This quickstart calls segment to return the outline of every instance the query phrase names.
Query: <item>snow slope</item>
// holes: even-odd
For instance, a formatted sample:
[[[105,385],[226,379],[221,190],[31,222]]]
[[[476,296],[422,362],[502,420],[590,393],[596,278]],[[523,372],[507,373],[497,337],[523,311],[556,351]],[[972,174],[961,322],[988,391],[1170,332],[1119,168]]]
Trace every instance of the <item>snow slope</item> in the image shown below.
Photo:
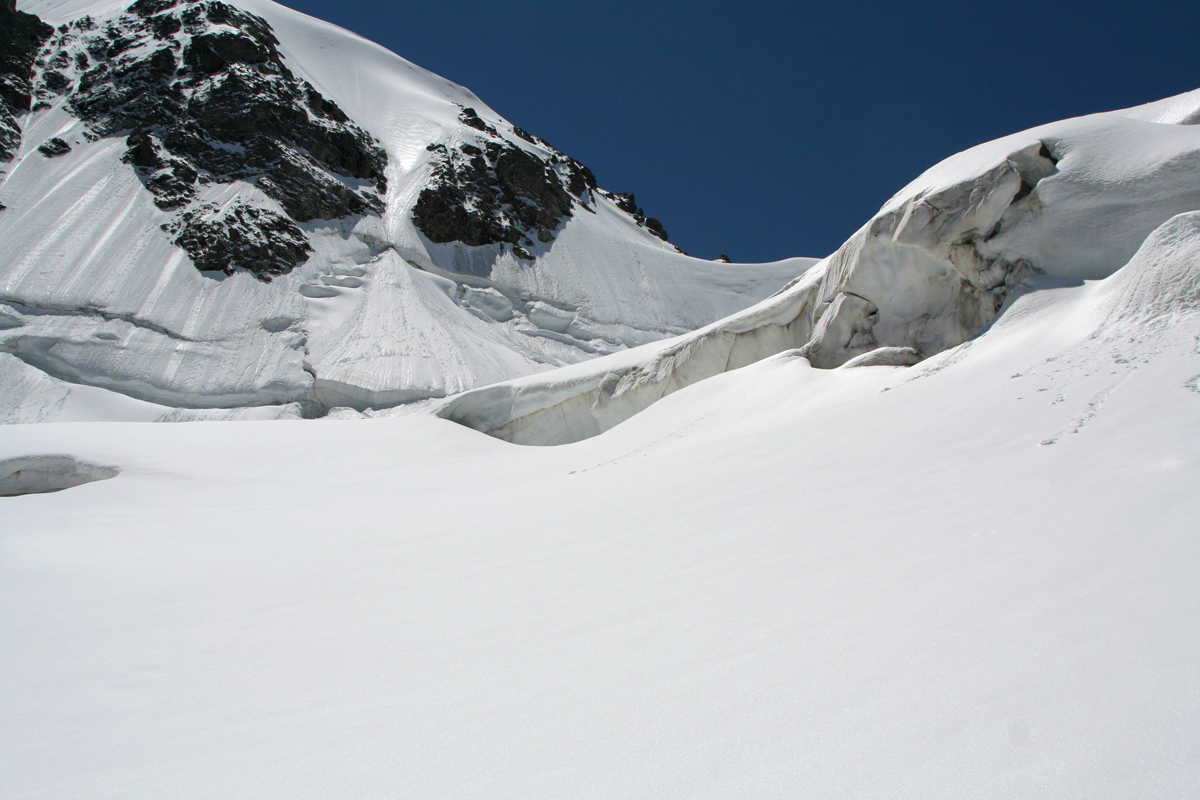
[[[266,284],[241,271],[227,277],[198,271],[162,228],[174,213],[160,209],[122,157],[124,137],[87,140],[85,123],[68,113],[62,96],[24,117],[22,147],[0,181],[0,346],[0,387],[37,382],[37,391],[63,401],[94,396],[78,387],[96,387],[168,408],[217,409],[298,403],[310,414],[341,404],[362,408],[446,395],[692,330],[767,296],[810,262],[802,259],[770,265],[726,265],[689,258],[650,233],[603,195],[594,196],[594,212],[573,214],[549,244],[537,243],[528,262],[504,247],[430,243],[413,225],[410,211],[434,169],[432,144],[459,148],[481,134],[461,121],[462,107],[473,107],[507,145],[548,159],[548,148],[515,135],[512,126],[467,90],[421,69],[364,39],[265,0],[241,0],[233,4],[269,21],[285,64],[380,141],[388,155],[386,211],[382,214],[303,224],[313,254],[307,262]],[[100,29],[123,14],[127,2],[36,0],[20,6],[57,26],[90,14]],[[281,205],[250,182],[239,182],[202,187],[196,201],[227,209],[242,204],[277,212]],[[56,418],[22,412],[8,390],[0,396],[0,417],[11,422]],[[72,146],[67,154],[47,159],[37,148],[56,137]]]
[[[20,799],[74,797],[767,798],[1070,798],[1191,797],[1200,783],[1200,540],[1200,214],[1196,180],[1198,93],[1134,109],[1052,124],[959,154],[916,180],[830,259],[777,265],[799,277],[776,295],[739,312],[728,288],[757,286],[738,269],[684,261],[606,200],[570,219],[549,248],[566,271],[617,250],[642,269],[595,277],[596,308],[660,279],[686,315],[734,312],[696,331],[437,401],[409,402],[402,417],[302,420],[310,402],[388,405],[524,369],[538,358],[670,327],[651,302],[647,328],[571,309],[567,286],[498,252],[485,280],[470,250],[426,243],[388,216],[311,228],[312,262],[267,285],[246,274],[202,276],[137,217],[154,209],[131,174],[99,170],[119,155],[103,140],[48,160],[25,152],[0,188],[0,246],[27,254],[0,266],[23,294],[0,314],[0,392],[11,420],[61,423],[0,425],[0,495],[0,512],[0,796]],[[453,125],[462,91],[329,27],[255,1],[289,48],[347,48],[391,66],[366,71]],[[338,67],[303,74],[389,145],[389,206],[431,150],[404,151]],[[10,190],[41,175],[47,186],[40,219],[62,219],[40,241]],[[29,118],[37,137],[70,136],[70,121],[55,107]],[[542,287],[505,322],[515,292],[491,277]],[[38,13],[70,17],[84,5],[46,0]],[[245,198],[246,186],[206,188]],[[205,424],[140,425],[160,418]]]
[[[985,334],[908,368],[877,366],[817,370],[793,350],[688,386],[598,437],[555,448],[521,448],[423,413],[396,419],[147,425],[103,423],[0,428],[0,461],[49,454],[119,470],[117,477],[52,494],[0,499],[0,794],[14,798],[169,796],[507,798],[612,797],[1069,798],[1191,797],[1200,778],[1200,547],[1196,535],[1200,468],[1200,213],[1184,213],[1158,226],[1121,270],[1102,280],[1036,276],[1023,283]]]
[[[753,307],[690,334],[557,371],[480,388],[448,400],[438,414],[510,441],[526,444],[558,444],[586,438],[614,426],[679,388],[786,350],[797,349],[816,366],[910,365],[970,339],[991,323],[1013,289],[1032,273],[1074,279],[1105,278],[1127,262],[1157,227],[1179,213],[1200,209],[1200,126],[1190,124],[1200,112],[1200,90],[1142,107],[1054,123],[977,146],[936,165],[894,196],[875,217],[830,257],[812,267],[784,290]]]

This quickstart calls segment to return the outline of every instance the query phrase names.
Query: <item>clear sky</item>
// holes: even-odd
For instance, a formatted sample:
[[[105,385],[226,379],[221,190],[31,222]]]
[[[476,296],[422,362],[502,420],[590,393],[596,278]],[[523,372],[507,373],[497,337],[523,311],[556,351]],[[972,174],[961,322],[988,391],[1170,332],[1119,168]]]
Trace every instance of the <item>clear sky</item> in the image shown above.
[[[973,144],[1056,119],[1134,105],[1200,87],[1200,3],[1194,2],[793,2],[512,2],[390,3],[373,0],[282,0],[285,4],[362,34],[427,69],[468,87],[502,115],[591,167],[605,189],[635,192],[639,204],[664,223],[675,245],[704,259],[727,253],[736,261],[766,261],[797,255],[825,256],[865,222],[892,194],[930,165]]]

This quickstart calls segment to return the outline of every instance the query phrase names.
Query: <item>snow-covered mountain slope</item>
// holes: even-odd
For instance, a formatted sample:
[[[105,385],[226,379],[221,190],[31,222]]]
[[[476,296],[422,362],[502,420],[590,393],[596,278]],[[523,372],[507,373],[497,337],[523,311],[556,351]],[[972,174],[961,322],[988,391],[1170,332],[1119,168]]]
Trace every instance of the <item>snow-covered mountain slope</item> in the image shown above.
[[[818,367],[913,364],[972,338],[992,322],[1014,288],[1032,274],[1075,279],[1105,278],[1126,264],[1153,231],[1177,214],[1200,209],[1200,125],[1199,90],[1145,106],[1050,124],[975,147],[939,163],[893,197],[880,212],[836,252],[810,269],[785,289],[756,306],[694,332],[554,372],[487,386],[452,398],[439,408],[438,414],[507,440],[527,444],[557,444],[580,440],[612,427],[679,388],[793,348]]]
[[[346,33],[258,0],[228,6],[141,0],[128,17],[125,3],[40,0],[27,8],[67,29],[3,28],[0,144],[15,142],[0,188],[0,400],[9,421],[76,423],[0,425],[0,798],[76,797],[762,798],[1069,798],[1191,797],[1200,775],[1200,553],[1195,526],[1200,510],[1200,94],[1042,127],[961,153],[919,177],[832,257],[754,268],[701,263],[671,251],[630,197],[602,194],[581,166],[514,129],[466,92]],[[210,135],[228,86],[242,81],[260,112],[294,114],[295,127],[272,137],[226,120],[231,141]],[[297,418],[325,406],[382,407],[514,375],[525,377],[352,421]],[[257,256],[231,273],[197,271],[186,247],[203,243]],[[739,305],[785,272],[794,282],[752,308]],[[612,353],[534,376],[531,371],[591,354]],[[188,70],[163,85],[167,56]],[[130,424],[163,419],[211,421],[193,425]],[[122,118],[125,136],[94,135]],[[147,96],[175,114],[148,114]]]
[[[769,265],[731,265],[688,258],[666,242],[662,227],[626,196],[603,192],[588,169],[503,119],[471,93],[347,32],[264,0],[221,2],[34,0],[19,7],[51,24],[26,54],[35,59],[21,108],[9,109],[17,129],[10,160],[0,161],[0,415],[11,421],[57,418],[56,406],[75,406],[94,418],[123,407],[122,418],[182,408],[213,409],[278,405],[270,414],[318,413],[332,406],[375,407],[448,394],[683,333],[769,296],[810,262],[800,259]],[[34,414],[24,398],[31,391],[52,401]],[[97,397],[94,387],[141,401]]]
[[[0,481],[13,460],[47,456],[120,474],[53,494],[0,499],[0,793],[7,798],[110,797],[732,798],[743,797],[1124,799],[1192,796],[1200,769],[1200,549],[1196,534],[1200,502],[1200,213],[1161,223],[1122,269],[1102,280],[1032,276],[1011,293],[1004,312],[984,334],[911,367],[816,369],[794,350],[683,388],[612,431],[561,448],[519,448],[428,415],[346,422],[25,425],[0,428]]]

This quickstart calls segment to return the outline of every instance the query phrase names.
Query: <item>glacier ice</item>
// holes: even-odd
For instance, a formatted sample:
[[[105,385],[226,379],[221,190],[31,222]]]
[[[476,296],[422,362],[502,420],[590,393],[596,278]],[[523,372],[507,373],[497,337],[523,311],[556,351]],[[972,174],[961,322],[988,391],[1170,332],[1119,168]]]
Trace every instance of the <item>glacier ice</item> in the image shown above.
[[[437,414],[503,439],[522,444],[563,444],[599,434],[682,387],[790,349],[816,367],[907,366],[968,341],[992,323],[1015,287],[1032,274],[1097,280],[1113,274],[1131,259],[1153,231],[1173,216],[1200,208],[1200,127],[1188,124],[1200,110],[1200,90],[1148,106],[1053,123],[977,146],[935,166],[902,190],[840,248],[775,295],[749,310],[677,338],[540,376],[527,377],[467,392],[442,404]]]
[[[47,493],[64,490],[92,482],[113,479],[120,473],[115,468],[87,463],[68,456],[47,455],[43,456],[30,456],[0,460],[0,497]]]

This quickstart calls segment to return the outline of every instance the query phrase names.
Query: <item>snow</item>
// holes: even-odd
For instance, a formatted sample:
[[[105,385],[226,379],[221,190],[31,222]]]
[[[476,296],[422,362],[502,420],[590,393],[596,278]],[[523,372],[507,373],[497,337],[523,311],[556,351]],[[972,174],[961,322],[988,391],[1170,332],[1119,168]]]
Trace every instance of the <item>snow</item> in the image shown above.
[[[449,399],[438,411],[441,416],[516,443],[546,445],[572,442],[603,432],[683,387],[780,352],[798,348],[815,367],[878,364],[910,365],[969,340],[991,323],[1009,293],[1031,273],[1074,279],[1104,279],[1130,260],[1155,229],[1178,214],[1200,208],[1200,126],[1158,120],[1191,120],[1189,108],[1200,107],[1200,94],[1194,92],[1144,107],[1053,123],[984,144],[944,160],[904,188],[834,254],[810,268],[789,286],[750,309],[682,336],[560,370],[486,386]]]
[[[429,143],[456,145],[476,133],[459,122],[460,105],[472,107],[513,145],[546,154],[512,133],[512,126],[467,89],[445,80],[354,34],[265,0],[239,0],[236,5],[269,19],[288,67],[334,101],[383,144],[389,155],[387,211],[382,217],[305,225],[314,256],[291,273],[265,285],[246,273],[227,277],[199,273],[159,226],[170,220],[120,158],[126,147],[122,137],[87,142],[82,124],[62,108],[63,101],[24,117],[24,140],[0,187],[0,305],[24,306],[4,313],[16,326],[0,331],[0,349],[53,378],[172,408],[223,409],[299,402],[315,412],[332,400],[359,408],[447,395],[686,332],[753,304],[782,286],[812,259],[793,259],[770,265],[729,265],[690,258],[675,251],[599,197],[596,214],[577,211],[552,244],[535,247],[533,265],[493,247],[430,244],[411,224],[411,210],[431,171]],[[57,25],[89,13],[100,22],[121,15],[127,4],[83,0],[35,0],[20,7]],[[206,186],[196,201],[226,207],[238,201],[280,212],[279,205],[250,184]],[[511,318],[480,318],[468,297],[496,289],[516,308]],[[525,313],[542,302],[563,310],[573,319],[567,331],[541,329],[538,315]],[[35,149],[53,135],[69,141],[73,151],[52,160]],[[8,395],[0,400],[0,421],[30,421]],[[430,284],[430,275],[446,278],[458,287],[448,298]]]
[[[1200,539],[1200,198],[1196,193],[1198,92],[1141,107],[1041,127],[957,155],[918,178],[832,257],[751,268],[700,262],[672,252],[607,205],[572,219],[533,270],[498,259],[491,279],[447,278],[475,257],[422,242],[393,215],[369,224],[310,226],[314,261],[268,286],[246,275],[203,277],[155,232],[157,211],[102,140],[51,160],[26,155],[47,134],[75,135],[59,109],[28,118],[35,135],[1,187],[0,399],[11,424],[0,426],[0,495],[0,550],[0,797],[238,797],[603,798],[1189,798],[1200,784]],[[244,3],[272,20],[293,66],[386,141],[402,206],[422,179],[428,131],[448,138],[464,91],[344,32],[259,0]],[[56,20],[103,8],[80,0],[40,0],[28,7]],[[743,308],[770,276],[794,278],[773,296]],[[248,187],[222,187],[223,197],[267,202]],[[37,185],[34,211],[6,201]],[[316,422],[296,397],[334,407]]]
[[[6,498],[0,557],[0,641],[10,657],[0,661],[0,788],[7,797],[115,796],[722,797],[733,796],[1083,798],[1190,795],[1200,763],[1196,483],[1200,476],[1199,213],[1164,223],[1124,269],[1102,282],[1034,276],[984,335],[909,368],[880,366],[819,370],[791,351],[686,387],[602,435],[559,448],[520,448],[426,414],[363,421],[32,425],[0,428],[0,460],[48,452],[121,469],[117,478],[49,495]]]

